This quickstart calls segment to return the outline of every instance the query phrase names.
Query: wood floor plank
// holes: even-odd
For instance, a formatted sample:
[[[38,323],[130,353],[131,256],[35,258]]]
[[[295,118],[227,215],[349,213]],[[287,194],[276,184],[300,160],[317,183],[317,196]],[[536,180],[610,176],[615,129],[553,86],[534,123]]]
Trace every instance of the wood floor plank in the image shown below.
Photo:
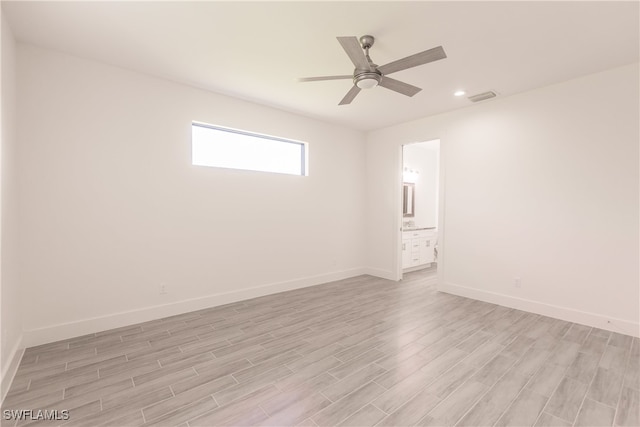
[[[296,387],[277,393],[277,395],[270,397],[260,403],[261,408],[269,415],[273,415],[281,411],[285,408],[295,404],[296,401],[310,396],[325,388],[336,380],[336,379],[325,372],[300,384]]]
[[[10,396],[8,395],[3,403],[3,409],[20,409],[34,407],[46,407],[46,405],[57,401],[64,398],[64,390],[54,390],[46,389],[44,393],[32,394],[27,392],[15,394]],[[131,387],[132,383],[130,383]]]
[[[277,387],[284,391],[290,389],[294,388],[302,384],[306,381],[313,378],[338,366],[342,363],[332,355],[311,364],[276,383]]]
[[[101,412],[101,404],[100,399],[72,398],[48,404],[42,407],[29,407],[35,414],[39,411],[57,411],[61,414],[64,410],[68,411],[68,418],[73,419],[82,418]],[[16,425],[20,427],[28,425],[32,425],[37,426],[38,424],[42,425],[43,423],[36,421],[32,423],[27,421],[23,422],[19,421]],[[46,424],[60,424],[60,422],[48,423]]]
[[[283,408],[259,424],[257,425],[270,426],[294,426],[306,419],[321,411],[332,403],[323,396],[318,393],[314,393],[301,399],[290,405]]]
[[[550,398],[547,404],[545,411],[552,415],[568,421],[573,422],[580,408],[584,396],[587,391],[588,385],[572,379],[565,377],[560,383],[554,393]]]
[[[332,375],[339,379],[345,378],[347,376],[384,357],[384,353],[376,349],[372,349],[367,352],[347,362],[342,363],[334,368],[328,371]]]
[[[395,427],[396,426],[414,425],[427,415],[431,410],[441,402],[441,399],[431,393],[426,389],[420,392],[391,414],[385,417],[378,425],[383,426]]]
[[[494,336],[486,331],[479,330],[468,338],[455,347],[469,353],[471,353],[491,338]]]
[[[510,357],[516,359],[520,359],[529,349],[535,341],[534,339],[527,337],[523,335],[519,335],[512,341],[511,341],[501,353],[502,356]]]
[[[614,332],[613,332],[610,337],[608,344],[612,346],[624,349],[629,349],[632,343],[633,337]]]
[[[104,410],[87,416],[75,418],[70,418],[67,422],[62,424],[64,427],[87,426],[140,426],[144,423],[144,419],[140,409],[132,408],[122,409],[124,408],[111,408],[113,409]]]
[[[478,400],[485,393],[489,387],[482,383],[470,380],[462,385],[456,392],[448,397],[439,404],[433,410],[428,413],[429,417],[433,419],[437,425],[446,426],[454,426]]]
[[[550,397],[562,379],[566,370],[564,367],[561,367],[551,363],[545,363],[533,377],[527,387],[533,391],[544,396]]]
[[[297,424],[297,427],[318,427],[317,425],[312,419],[308,418],[304,420],[301,423]]]
[[[246,359],[233,357],[229,357],[217,358],[213,360],[192,368],[200,375],[207,376],[211,378],[229,375],[247,368],[253,365]]]
[[[552,363],[560,366],[567,367],[571,365],[577,356],[579,352],[581,345],[577,343],[568,341],[561,340],[558,344],[552,351],[552,353],[548,359],[548,363]]]
[[[516,363],[513,368],[516,371],[522,375],[530,376],[534,375],[548,358],[550,354],[550,351],[540,348],[531,347]]]
[[[364,427],[377,425],[385,416],[386,414],[374,406],[370,404],[368,404],[353,414],[348,418],[338,425],[344,427]]]
[[[461,362],[456,365],[441,375],[427,387],[427,390],[441,399],[448,397],[452,393],[463,383],[472,377],[477,368],[472,365],[467,364],[463,362]]]
[[[537,393],[525,387],[496,423],[495,426],[518,426],[533,425],[542,411],[548,399],[544,396]]]
[[[339,400],[332,403],[321,411],[311,417],[318,426],[334,426],[345,420],[350,416],[382,394],[385,390],[383,387],[373,382],[369,382],[360,388]]]
[[[621,373],[620,371],[624,368],[627,357],[629,350],[622,348],[608,345],[603,353],[599,363],[599,367],[609,370],[615,371]]]
[[[162,416],[154,418],[150,417],[143,411],[146,420],[144,426],[175,426],[206,413],[218,407],[218,405],[210,395],[206,397],[195,401],[192,400],[172,411],[166,412]]]
[[[232,374],[235,379],[240,383],[252,381],[252,379],[282,365],[288,365],[302,358],[302,356],[293,351],[290,351],[268,360],[259,364],[256,364],[240,371],[237,371]],[[292,372],[291,368],[287,366]]]
[[[227,414],[222,411],[215,410],[204,414],[188,421],[188,425],[191,427],[231,426],[254,426],[267,420],[267,416],[261,408],[256,406],[257,407],[233,408],[237,410],[231,414]]]
[[[126,375],[128,378],[150,372],[154,370],[158,370],[162,368],[157,359],[152,360],[142,359],[131,361],[127,361],[120,364],[104,367],[99,369],[100,378],[106,378],[112,376]]]
[[[419,392],[425,388],[432,381],[438,376],[429,371],[420,370],[389,389],[373,402],[374,405],[389,414],[394,412]]]
[[[609,426],[613,425],[615,413],[615,408],[604,405],[591,399],[587,398],[582,405],[579,412],[576,420],[574,426],[579,427],[602,426]]]
[[[625,375],[624,385],[636,390],[640,390],[640,357],[631,355],[630,359],[628,363],[627,368]]]
[[[577,324],[573,324],[563,337],[562,339],[573,342],[579,344],[583,344],[590,332],[592,328],[587,326]]]
[[[366,384],[367,383],[374,380],[385,373],[386,373],[386,370],[376,364],[372,363],[346,377],[324,389],[321,391],[324,396],[334,402],[340,399]]]
[[[382,343],[382,341],[376,337],[366,340],[361,343],[353,345],[335,354],[335,357],[344,362],[346,362],[374,348]]]
[[[99,398],[124,390],[134,387],[134,384],[132,378],[124,379],[110,377],[89,383],[76,386],[65,389],[64,396],[67,399],[79,396],[82,396],[86,398],[95,397]]]
[[[604,351],[607,345],[608,339],[608,335],[604,336],[595,334],[592,331],[580,348],[580,352],[591,353],[601,355]]]
[[[142,410],[146,421],[157,419],[167,414],[179,410],[181,407],[186,406],[195,401],[198,401],[208,397],[213,400],[213,394],[224,389],[237,384],[229,375],[204,384],[197,387],[191,388],[184,392],[173,396],[164,400],[148,405],[144,406]],[[213,408],[210,402],[206,401],[205,405],[211,410],[220,405],[214,400],[216,404]],[[197,415],[195,415],[184,420],[187,421]]]
[[[529,380],[529,377],[521,375],[516,369],[513,369],[507,373],[485,394],[459,422],[458,425],[463,426],[479,426],[492,425],[496,422]]]
[[[208,357],[193,357],[178,363],[164,367],[160,369],[139,375],[133,376],[134,384],[137,386],[152,382],[156,382],[170,376],[180,376],[180,379],[188,378],[196,375],[194,369],[203,362],[210,360]]]
[[[388,389],[400,382],[421,369],[429,363],[426,360],[418,355],[415,355],[407,359],[399,362],[394,368],[390,369],[385,373],[375,380],[376,382]],[[467,354],[459,350],[458,351],[460,355],[458,360],[462,359]]]
[[[386,369],[391,369],[396,366],[400,362],[407,359],[412,356],[424,350],[424,346],[416,343],[412,343],[402,347],[402,348],[393,351],[387,352],[382,352],[383,356],[375,361],[380,366]],[[381,347],[378,347],[377,350],[381,351]]]
[[[623,381],[623,377],[619,370],[611,370],[602,368],[598,368],[594,378],[588,391],[587,397],[604,404],[615,407],[617,404],[620,391]]]
[[[472,381],[476,381],[484,384],[490,387],[494,385],[498,380],[505,373],[515,364],[516,360],[515,358],[503,356],[502,353],[492,359],[475,373],[471,378]]]
[[[620,426],[640,426],[640,392],[625,386],[622,391],[615,421],[615,425]]]
[[[171,398],[174,395],[169,387],[154,388],[142,392],[134,388],[125,390],[111,394],[102,398],[102,404],[103,410],[114,408],[130,408],[134,407],[140,409],[148,405]]]
[[[572,423],[569,422],[556,417],[545,412],[543,412],[539,417],[535,424],[535,427],[571,427]]]
[[[271,370],[255,376],[249,381],[228,387],[214,394],[214,397],[219,404],[224,405],[240,397],[248,394],[266,385],[271,384],[283,378],[288,377],[294,373],[285,366],[280,366]]]
[[[292,358],[290,360],[280,363],[285,363],[291,370],[295,372],[300,370],[318,361],[330,356],[334,356],[344,362],[344,360],[337,357],[337,353],[341,352],[342,347],[337,344],[333,344],[302,356],[297,357],[296,359]]]
[[[488,361],[492,359],[505,348],[503,345],[496,343],[492,341],[488,341],[479,347],[474,350],[468,357],[465,361],[478,367],[484,366]]]
[[[575,360],[570,366],[565,375],[568,377],[586,384],[590,384],[597,370],[598,364],[600,358],[598,355],[590,353],[578,353]]]
[[[222,383],[231,386],[239,383],[230,375],[224,375],[225,370],[221,372],[217,371],[212,373],[204,374],[199,374],[171,384],[172,391],[177,395],[197,388],[201,386],[206,385],[215,389],[212,385],[213,383],[218,384]]]

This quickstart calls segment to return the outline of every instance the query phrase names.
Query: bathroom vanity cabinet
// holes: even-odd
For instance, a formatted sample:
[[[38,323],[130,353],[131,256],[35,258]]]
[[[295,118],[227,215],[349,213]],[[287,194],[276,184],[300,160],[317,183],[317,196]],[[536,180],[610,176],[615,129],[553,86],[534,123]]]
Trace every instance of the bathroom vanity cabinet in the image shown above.
[[[437,238],[437,231],[434,229],[412,229],[410,230],[403,230],[402,235],[402,265],[403,269],[410,269],[412,270],[429,267],[431,263],[435,261],[435,254],[434,249]]]

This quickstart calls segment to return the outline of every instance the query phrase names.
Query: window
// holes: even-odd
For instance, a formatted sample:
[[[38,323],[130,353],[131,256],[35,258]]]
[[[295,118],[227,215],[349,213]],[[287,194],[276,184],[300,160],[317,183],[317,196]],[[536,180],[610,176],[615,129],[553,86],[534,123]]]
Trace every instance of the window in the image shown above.
[[[298,175],[307,176],[306,143],[210,125],[193,122],[192,127],[192,164],[196,165]]]

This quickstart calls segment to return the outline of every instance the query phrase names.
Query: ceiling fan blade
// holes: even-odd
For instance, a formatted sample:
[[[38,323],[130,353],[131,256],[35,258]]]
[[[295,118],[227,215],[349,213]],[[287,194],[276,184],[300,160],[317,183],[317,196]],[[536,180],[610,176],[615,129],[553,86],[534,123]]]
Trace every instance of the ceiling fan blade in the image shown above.
[[[384,75],[389,74],[435,61],[446,58],[446,54],[441,45],[437,47],[409,56],[378,67],[378,70]]]
[[[407,96],[411,97],[421,91],[422,89],[412,85],[384,76],[380,79],[379,85],[386,88]]]
[[[357,69],[362,69],[366,70],[370,69],[369,63],[365,56],[359,41],[356,37],[352,36],[353,37],[337,37],[337,39]]]
[[[358,86],[354,85],[340,102],[339,105],[343,105],[350,104],[356,96],[361,90]]]
[[[353,75],[339,75],[335,76],[329,76],[315,77],[311,77],[299,78],[298,81],[301,82],[321,81],[330,80],[351,79],[353,78]]]

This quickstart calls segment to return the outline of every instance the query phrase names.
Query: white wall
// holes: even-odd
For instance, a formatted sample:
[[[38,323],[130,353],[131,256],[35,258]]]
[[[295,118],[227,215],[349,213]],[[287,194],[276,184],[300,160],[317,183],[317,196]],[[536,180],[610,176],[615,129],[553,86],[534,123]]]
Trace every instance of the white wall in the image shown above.
[[[364,134],[285,112],[44,49],[19,44],[18,53],[19,86],[18,111],[20,142],[21,283],[28,291],[28,309],[24,319],[26,344],[45,342],[174,313],[360,274],[364,263]],[[309,177],[303,177],[191,166],[190,141],[192,120],[309,142]],[[167,284],[168,294],[159,296],[159,283]]]
[[[417,228],[426,227],[437,227],[438,204],[439,148],[439,141],[430,141],[405,145],[403,148],[403,166],[419,172],[415,184],[415,214],[413,218],[405,218],[405,220],[413,220]]]
[[[368,135],[367,156],[367,211],[370,215],[367,227],[368,266],[391,276],[397,269],[398,210],[399,190],[397,185],[400,145],[408,142],[440,138],[444,181],[444,240],[440,247],[444,269],[441,290],[631,334],[638,335],[639,301],[639,253],[638,249],[639,217],[639,102],[638,63],[506,98],[493,100],[464,109],[372,132]],[[517,276],[522,280],[522,288],[514,288],[512,279]]]
[[[0,144],[0,203],[1,207],[0,212],[0,332],[0,399],[4,398],[16,369],[21,353],[22,332],[20,290],[16,272],[17,258],[17,212],[16,155],[17,137],[16,133],[15,44],[11,30],[3,14],[1,19],[1,73],[0,86],[1,104],[0,125],[1,129]]]

